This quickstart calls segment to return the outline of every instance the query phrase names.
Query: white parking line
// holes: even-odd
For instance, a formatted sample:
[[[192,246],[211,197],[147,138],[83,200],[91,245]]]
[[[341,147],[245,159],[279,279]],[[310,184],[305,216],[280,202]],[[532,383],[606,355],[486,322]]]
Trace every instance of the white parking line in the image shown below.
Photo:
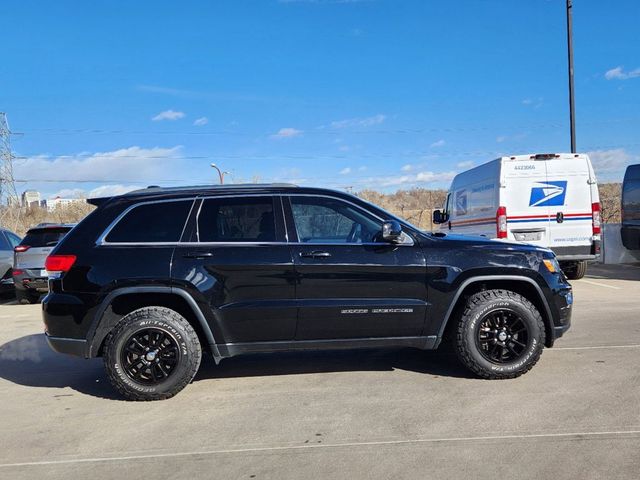
[[[609,285],[602,283],[592,281],[584,279],[583,278],[582,283],[586,283],[597,286],[609,288],[614,289],[621,289],[620,287]]]
[[[580,350],[601,349],[605,349],[628,348],[640,348],[640,344],[630,344],[626,345],[606,345],[596,346],[562,347],[554,347],[548,350],[552,351],[563,350]]]
[[[579,439],[583,437],[592,438],[606,436],[631,436],[640,435],[640,430],[622,430],[620,431],[588,432],[552,433],[517,435],[459,437],[395,440],[364,442],[357,442],[326,444],[318,444],[246,448],[229,449],[138,455],[114,457],[102,457],[41,461],[14,463],[0,464],[0,468],[5,468],[31,466],[45,466],[71,464],[107,462],[163,458],[171,458],[193,456],[203,456],[219,454],[248,453],[253,453],[279,451],[287,451],[349,447],[436,443],[485,441],[500,440],[520,440],[554,438],[572,438]]]

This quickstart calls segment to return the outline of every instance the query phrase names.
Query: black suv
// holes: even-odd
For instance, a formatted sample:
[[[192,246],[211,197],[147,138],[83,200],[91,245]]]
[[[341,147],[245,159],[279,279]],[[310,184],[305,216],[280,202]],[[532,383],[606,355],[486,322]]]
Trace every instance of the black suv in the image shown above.
[[[46,261],[50,291],[42,305],[47,338],[53,350],[90,358],[102,355],[110,381],[125,397],[135,400],[163,399],[174,395],[194,379],[204,350],[216,361],[239,354],[293,350],[399,346],[433,349],[449,340],[463,363],[477,375],[490,379],[513,378],[526,372],[537,362],[544,346],[550,347],[570,326],[572,291],[551,250],[481,238],[426,233],[355,196],[335,191],[275,184],[166,188],[152,187],[116,197],[89,200],[98,207],[59,243]]]

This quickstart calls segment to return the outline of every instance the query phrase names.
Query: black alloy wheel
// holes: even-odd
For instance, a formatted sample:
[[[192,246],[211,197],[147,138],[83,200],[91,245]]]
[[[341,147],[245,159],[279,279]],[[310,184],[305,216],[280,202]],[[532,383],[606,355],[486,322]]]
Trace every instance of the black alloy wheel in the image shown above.
[[[145,385],[153,385],[165,381],[173,372],[180,359],[180,349],[174,336],[167,331],[159,328],[146,328],[136,332],[127,339],[122,350],[120,362],[124,371],[132,380]]]
[[[530,334],[527,325],[518,314],[511,310],[505,309],[498,309],[486,314],[479,324],[476,338],[478,349],[482,356],[491,362],[502,364],[510,363],[522,357],[528,351]]]

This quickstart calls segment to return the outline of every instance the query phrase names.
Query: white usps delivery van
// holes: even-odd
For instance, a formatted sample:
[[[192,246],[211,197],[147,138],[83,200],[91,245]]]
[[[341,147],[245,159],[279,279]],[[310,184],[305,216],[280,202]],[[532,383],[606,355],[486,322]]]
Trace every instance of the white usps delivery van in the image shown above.
[[[601,228],[599,196],[596,179],[589,157],[584,154],[534,154],[502,157],[457,175],[453,180],[443,210],[434,211],[434,223],[442,224],[440,229],[454,233],[482,235],[491,238],[510,240],[548,247],[555,252],[566,275],[571,279],[581,278],[585,274],[587,261],[599,257]]]

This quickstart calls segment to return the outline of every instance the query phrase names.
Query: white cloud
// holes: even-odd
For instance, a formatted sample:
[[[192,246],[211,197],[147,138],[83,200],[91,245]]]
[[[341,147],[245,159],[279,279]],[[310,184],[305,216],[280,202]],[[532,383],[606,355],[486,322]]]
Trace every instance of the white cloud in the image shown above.
[[[456,174],[456,172],[444,172],[436,173],[429,171],[423,171],[413,174],[409,174],[396,176],[368,178],[361,182],[366,188],[380,187],[382,188],[387,187],[407,185],[421,185],[450,182]]]
[[[152,117],[152,121],[160,121],[167,120],[172,121],[180,119],[185,117],[185,113],[180,111],[175,111],[170,109],[159,113],[156,116]]]
[[[62,189],[53,194],[50,198],[54,197],[69,198],[92,198],[107,197],[119,195],[141,188],[139,185],[125,185],[115,184],[113,185],[103,185],[95,188],[88,191],[80,188],[70,189]]]
[[[330,127],[336,129],[348,128],[353,127],[367,127],[376,125],[381,124],[386,120],[386,116],[382,114],[378,114],[370,117],[355,118],[347,119],[336,121],[331,122]]]
[[[432,143],[430,146],[431,148],[435,148],[444,146],[446,143],[444,139],[441,139],[437,141]]]
[[[474,165],[474,161],[468,160],[470,161],[465,161],[459,162],[456,166],[457,168],[466,169],[470,168]]]
[[[100,183],[111,181],[134,182],[144,178],[155,179],[174,174],[171,162],[162,161],[178,157],[181,147],[163,148],[159,147],[147,148],[134,146],[109,152],[83,153],[73,155],[52,157],[47,155],[33,156],[14,162],[14,175],[17,180],[27,180],[31,183],[43,182],[52,183],[58,181],[67,183],[71,181]]]
[[[270,138],[275,139],[279,139],[290,138],[302,135],[303,131],[293,128],[288,127],[286,128],[282,128],[276,133],[270,136]]]
[[[405,172],[409,172],[414,168],[412,164],[407,164],[402,167],[401,166],[401,171]]]
[[[339,174],[344,175],[350,174],[352,171],[352,169],[350,167],[346,167],[341,170],[340,170]]]
[[[338,150],[341,152],[349,152],[351,149],[352,148],[346,145],[342,145],[338,147]]]
[[[496,142],[498,143],[502,143],[506,141],[508,137],[504,135],[503,135],[496,137]]]
[[[587,152],[592,161],[595,172],[597,176],[603,174],[610,177],[617,173],[622,179],[622,174],[625,167],[630,164],[640,162],[640,155],[629,154],[624,148],[617,148],[619,149],[601,150]]]
[[[195,126],[203,126],[207,124],[208,124],[209,121],[207,117],[201,117],[197,119],[193,122],[194,127]]]
[[[527,105],[531,105],[533,102],[533,100],[529,98],[527,98],[522,100],[522,104]]]
[[[625,80],[633,78],[640,77],[640,67],[628,72],[625,72],[623,66],[619,66],[614,68],[607,71],[604,76],[608,80]]]
[[[358,171],[361,172],[363,172],[367,170],[367,167],[365,166],[360,166],[359,168],[358,166]]]

